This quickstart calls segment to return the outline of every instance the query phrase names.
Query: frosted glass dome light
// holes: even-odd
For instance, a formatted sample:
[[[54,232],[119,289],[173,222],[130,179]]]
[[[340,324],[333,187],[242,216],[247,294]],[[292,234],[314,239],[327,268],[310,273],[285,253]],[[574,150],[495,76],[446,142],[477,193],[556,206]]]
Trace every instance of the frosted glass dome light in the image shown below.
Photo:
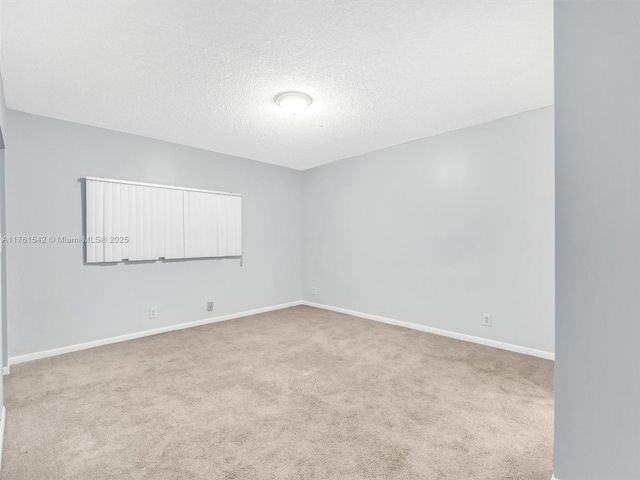
[[[285,112],[295,115],[308,107],[312,102],[312,98],[307,94],[300,92],[284,92],[277,95],[274,99],[275,103],[279,105]]]

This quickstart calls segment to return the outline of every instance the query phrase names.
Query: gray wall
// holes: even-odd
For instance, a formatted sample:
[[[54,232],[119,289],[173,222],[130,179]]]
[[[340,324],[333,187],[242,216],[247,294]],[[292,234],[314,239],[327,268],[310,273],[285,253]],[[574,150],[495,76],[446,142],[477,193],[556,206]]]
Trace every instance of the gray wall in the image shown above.
[[[1,245],[2,251],[0,255],[0,316],[1,320],[0,331],[0,358],[2,362],[2,368],[9,364],[6,361],[6,335],[5,331],[6,319],[5,310],[6,306],[5,293],[6,282],[4,273],[5,261],[5,253],[6,249],[4,245]],[[2,125],[0,124],[0,183],[2,178],[2,171],[4,164],[5,153],[3,141]],[[0,374],[0,411],[4,404],[3,401],[3,370]],[[1,195],[2,191],[1,184],[0,187],[0,213],[3,209],[4,201]],[[0,452],[0,460],[1,458],[2,452]]]
[[[7,338],[6,290],[6,249],[5,245],[1,245],[0,260],[0,362],[3,368],[8,365]],[[4,186],[5,160],[5,144],[4,137],[7,111],[5,102],[2,76],[0,72],[0,236],[5,234],[5,209]],[[0,410],[4,404],[2,371],[0,374]],[[0,460],[1,462],[2,452],[0,452]]]
[[[303,298],[310,301],[491,339],[550,352],[554,352],[554,195],[553,108],[543,109],[333,163],[303,172]],[[493,313],[493,327],[482,326],[483,313]],[[317,295],[311,295],[312,286],[317,288]]]
[[[244,197],[244,266],[236,259],[217,259],[111,265],[107,266],[83,265],[83,248],[78,245],[8,245],[8,315],[9,357],[211,317],[205,308],[208,300],[215,301],[214,316],[299,300],[301,270],[300,237],[300,172],[289,169],[121,133],[8,111],[6,136],[12,145],[6,156],[7,182],[7,235],[82,235],[81,178],[88,175],[243,193]],[[148,307],[158,307],[158,319],[148,319]]]
[[[640,1],[605,1],[579,2],[557,1],[555,10],[556,110],[556,194],[557,244],[556,407],[555,474],[559,480],[640,480],[640,258]]]

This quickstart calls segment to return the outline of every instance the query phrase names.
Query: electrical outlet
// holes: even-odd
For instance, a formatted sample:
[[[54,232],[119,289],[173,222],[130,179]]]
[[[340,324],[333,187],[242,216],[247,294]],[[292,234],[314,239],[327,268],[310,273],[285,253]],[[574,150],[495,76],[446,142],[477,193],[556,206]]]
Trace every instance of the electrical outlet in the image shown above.
[[[492,315],[490,314],[484,314],[483,317],[483,324],[484,326],[488,326],[490,327],[492,323]]]
[[[207,303],[207,311],[212,312],[214,308],[214,302],[212,301],[208,302]]]
[[[316,287],[312,287],[311,289],[311,293],[314,295],[318,294],[317,293]]]
[[[149,318],[151,319],[153,319],[157,318],[157,309],[154,307],[153,307],[149,309]]]

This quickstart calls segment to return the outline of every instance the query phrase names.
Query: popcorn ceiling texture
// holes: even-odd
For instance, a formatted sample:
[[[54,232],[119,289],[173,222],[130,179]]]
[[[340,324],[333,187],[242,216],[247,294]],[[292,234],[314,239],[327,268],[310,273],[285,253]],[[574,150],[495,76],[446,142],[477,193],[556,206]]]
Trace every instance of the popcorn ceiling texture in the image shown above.
[[[13,366],[6,380],[7,417],[2,480],[212,479],[479,480],[549,480],[553,467],[553,362],[309,307],[296,307],[231,321],[149,337]]]
[[[302,169],[448,131],[553,104],[553,0],[434,1],[408,0],[393,2],[369,1],[230,0],[213,2],[201,0],[56,0],[4,0],[2,6],[2,68],[8,107],[26,112],[131,133],[285,166]],[[287,90],[301,90],[313,96],[314,104],[297,117],[288,116],[272,101],[275,94]]]

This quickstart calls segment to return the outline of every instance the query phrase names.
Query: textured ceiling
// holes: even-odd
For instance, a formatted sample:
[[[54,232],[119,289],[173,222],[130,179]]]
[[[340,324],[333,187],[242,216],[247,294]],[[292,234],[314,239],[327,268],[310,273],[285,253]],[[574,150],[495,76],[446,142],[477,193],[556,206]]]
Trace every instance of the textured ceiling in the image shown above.
[[[2,69],[8,107],[26,112],[141,135],[299,169],[304,169],[366,152],[553,104],[553,0],[411,0],[385,1],[217,0],[2,0]],[[275,94],[287,90],[301,90],[313,96],[314,104],[296,117],[288,116],[272,101]]]

